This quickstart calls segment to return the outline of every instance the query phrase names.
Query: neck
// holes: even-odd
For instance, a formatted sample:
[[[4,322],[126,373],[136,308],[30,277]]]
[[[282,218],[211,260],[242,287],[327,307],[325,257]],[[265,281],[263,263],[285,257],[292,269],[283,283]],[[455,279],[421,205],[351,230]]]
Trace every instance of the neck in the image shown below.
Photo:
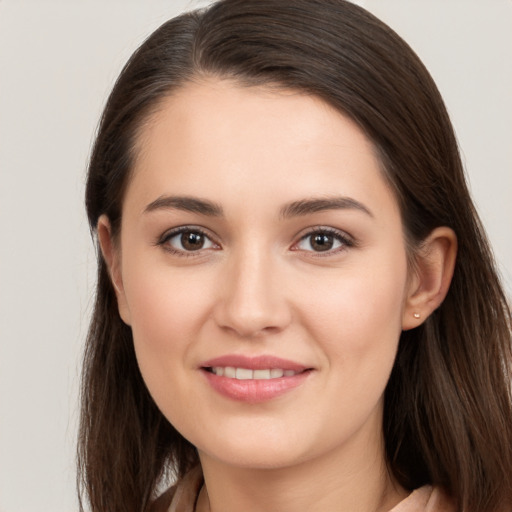
[[[374,450],[363,454],[359,449],[352,455],[348,449],[343,455],[335,452],[291,466],[275,469],[257,469],[228,465],[204,454],[200,454],[205,480],[205,486],[198,501],[197,512],[231,512],[243,510],[250,512],[387,512],[406,496],[406,492],[394,481],[387,470],[384,459],[383,449],[377,457]]]

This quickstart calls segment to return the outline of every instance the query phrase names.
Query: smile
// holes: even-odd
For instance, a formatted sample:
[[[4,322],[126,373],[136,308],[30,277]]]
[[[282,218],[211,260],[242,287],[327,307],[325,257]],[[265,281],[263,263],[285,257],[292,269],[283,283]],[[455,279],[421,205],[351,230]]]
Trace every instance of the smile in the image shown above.
[[[271,401],[300,387],[309,380],[315,369],[290,360],[268,355],[253,357],[244,356],[237,354],[230,354],[206,361],[199,367],[211,389],[228,399],[253,404]]]
[[[276,379],[284,377],[292,377],[298,373],[301,373],[293,370],[283,369],[278,368],[258,369],[239,368],[230,366],[223,367],[221,366],[209,367],[209,371],[215,375],[232,379],[243,380],[263,380]]]

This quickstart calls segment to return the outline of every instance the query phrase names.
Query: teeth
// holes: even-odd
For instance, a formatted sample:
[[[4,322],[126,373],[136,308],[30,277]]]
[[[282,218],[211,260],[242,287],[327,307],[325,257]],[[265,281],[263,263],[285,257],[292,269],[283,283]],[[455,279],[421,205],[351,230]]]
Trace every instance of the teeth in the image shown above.
[[[236,368],[235,378],[239,380],[248,380],[253,378],[253,371],[249,369],[240,368]]]
[[[253,373],[253,378],[256,379],[270,379],[271,377],[271,370],[267,369],[262,369],[264,370],[254,370]]]
[[[218,376],[223,376],[228,378],[232,378],[240,380],[264,380],[294,376],[297,372],[292,370],[274,369],[276,368],[268,369],[263,369],[253,370],[244,368],[226,367],[212,367],[211,369],[214,374]]]
[[[225,367],[224,370],[224,376],[230,378],[236,378],[236,369],[232,367]]]

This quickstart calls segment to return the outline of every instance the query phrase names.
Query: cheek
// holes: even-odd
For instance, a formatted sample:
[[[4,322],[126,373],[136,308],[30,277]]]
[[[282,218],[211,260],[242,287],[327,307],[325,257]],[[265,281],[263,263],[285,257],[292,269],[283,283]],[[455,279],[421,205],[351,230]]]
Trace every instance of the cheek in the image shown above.
[[[204,279],[197,271],[193,274],[171,268],[143,255],[139,255],[134,251],[123,263],[125,277],[123,282],[130,315],[135,351],[139,367],[150,393],[159,405],[165,404],[168,399],[169,389],[181,389],[186,379],[186,372],[192,369],[191,352],[202,325],[208,316],[208,300]]]
[[[309,326],[322,350],[330,376],[328,385],[332,395],[336,397],[339,422],[349,421],[346,428],[355,429],[382,406],[383,394],[395,361],[401,329],[401,313],[405,280],[405,272],[384,273],[377,270],[367,271],[363,275],[343,278],[343,285],[327,294],[317,296],[314,303],[316,314],[309,316]],[[347,412],[351,419],[346,421]]]
[[[208,287],[205,282],[205,276],[200,272],[191,272],[184,270],[176,269],[162,263],[159,258],[135,257],[124,262],[124,285],[127,302],[130,312],[131,324],[136,341],[151,345],[155,348],[172,350],[176,345],[176,341],[187,339],[200,324],[201,319],[207,315]]]
[[[402,314],[407,272],[406,259],[401,257],[391,265],[386,265],[384,260],[345,269],[338,275],[324,284],[309,288],[309,299],[303,309],[307,314],[309,328],[321,342],[328,357],[337,361],[357,361],[365,366],[368,370],[377,371],[379,367],[392,367],[401,330]],[[297,291],[296,296],[304,295]],[[351,368],[358,367],[352,363]]]
[[[195,342],[200,335],[201,326],[208,315],[207,296],[204,291],[194,279],[180,278],[180,274],[166,269],[157,270],[157,266],[153,266],[153,270],[133,269],[125,287],[131,314],[134,345],[138,365],[145,383],[156,404],[171,423],[177,428],[196,422],[195,411],[189,407],[193,396],[190,386],[190,376],[195,370],[192,357]]]
[[[178,339],[182,338],[185,333],[181,331],[186,320],[190,313],[183,302],[178,299],[178,293],[173,293],[173,287],[167,288],[161,280],[153,280],[147,275],[142,280],[134,279],[126,286],[127,300],[132,322],[132,329],[136,345],[143,345],[154,350],[171,350],[176,347],[176,343],[169,343],[171,334]]]

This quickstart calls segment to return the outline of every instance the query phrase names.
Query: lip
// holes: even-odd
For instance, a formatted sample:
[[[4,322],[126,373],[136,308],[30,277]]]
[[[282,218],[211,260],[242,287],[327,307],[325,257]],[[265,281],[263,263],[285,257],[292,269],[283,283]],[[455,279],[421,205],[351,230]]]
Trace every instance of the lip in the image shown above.
[[[218,393],[232,400],[254,404],[269,401],[291,391],[304,383],[311,374],[313,369],[292,361],[268,355],[253,357],[231,354],[208,360],[201,364],[200,369],[210,386]],[[268,369],[274,369],[291,370],[297,373],[292,376],[286,376],[266,380],[260,379],[239,380],[216,375],[206,369],[216,366],[221,367],[228,366],[255,370]]]
[[[228,366],[241,368],[245,368],[254,370],[272,368],[279,368],[285,370],[291,370],[297,372],[301,372],[309,368],[293,361],[269,355],[264,355],[251,357],[237,354],[229,354],[206,361],[200,365],[202,368],[220,366],[224,367]]]

